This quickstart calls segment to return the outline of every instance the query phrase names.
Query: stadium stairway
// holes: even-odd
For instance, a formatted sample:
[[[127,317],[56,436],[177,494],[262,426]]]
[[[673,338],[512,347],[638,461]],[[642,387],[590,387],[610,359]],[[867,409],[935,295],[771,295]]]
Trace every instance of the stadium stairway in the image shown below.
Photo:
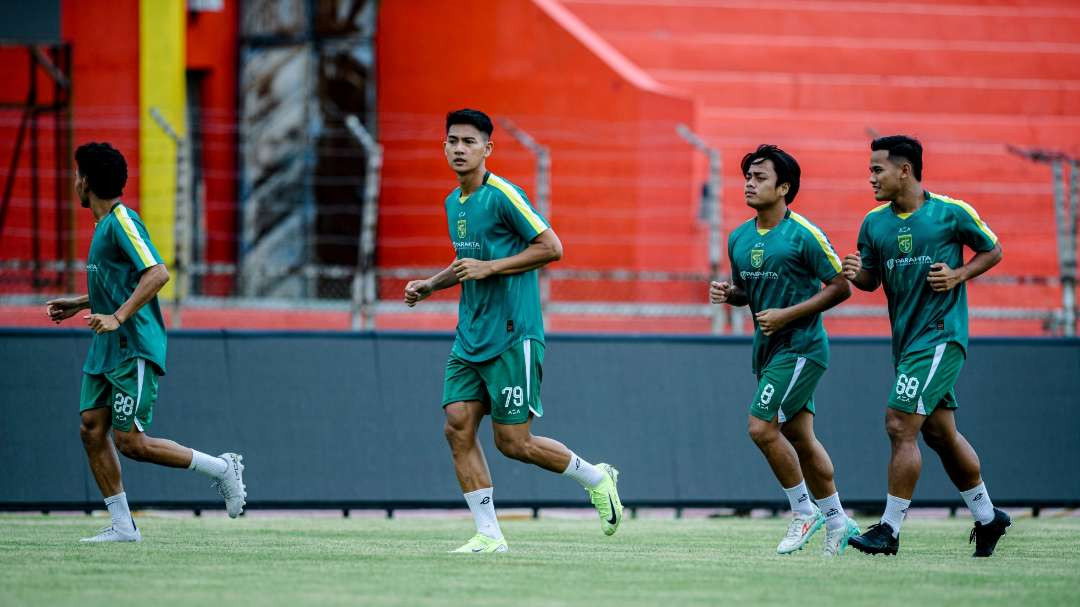
[[[997,2],[958,0],[919,4],[885,1],[803,0],[564,0],[564,5],[634,63],[663,84],[691,93],[698,101],[697,127],[706,142],[722,151],[724,168],[725,231],[748,219],[737,161],[759,143],[776,143],[793,153],[803,166],[804,184],[794,207],[825,229],[840,254],[853,250],[861,218],[874,204],[866,179],[869,138],[874,134],[904,133],[919,137],[926,147],[924,181],[926,187],[972,203],[1001,239],[1006,258],[987,278],[971,285],[971,303],[977,307],[1049,309],[1060,305],[1050,169],[1009,153],[1008,146],[1052,149],[1080,155],[1080,4],[1064,0]],[[973,321],[973,333],[1040,334],[1042,323],[1028,319],[980,319]],[[880,319],[830,319],[831,329],[843,333],[880,332]],[[856,294],[855,305],[884,305],[882,294]]]

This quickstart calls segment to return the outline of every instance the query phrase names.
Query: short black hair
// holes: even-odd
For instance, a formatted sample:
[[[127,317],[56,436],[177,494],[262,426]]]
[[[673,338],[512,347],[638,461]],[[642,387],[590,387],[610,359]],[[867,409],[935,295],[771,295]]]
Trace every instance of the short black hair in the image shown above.
[[[99,199],[108,200],[120,197],[127,180],[127,168],[125,160],[122,154],[108,142],[89,142],[78,147],[75,153],[75,158],[79,174],[86,177],[89,188]]]
[[[904,135],[892,135],[876,138],[871,142],[871,151],[887,151],[890,159],[895,163],[894,158],[908,161],[912,167],[912,172],[916,180],[922,182],[922,174],[923,162],[922,158],[923,150],[921,143],[915,138]]]
[[[490,138],[494,130],[493,124],[489,116],[483,112],[475,109],[464,108],[454,111],[448,113],[446,117],[446,132],[448,133],[451,126],[458,124],[472,125]]]
[[[775,145],[769,144],[762,144],[755,151],[744,156],[741,163],[741,168],[744,175],[748,175],[751,165],[767,159],[772,161],[777,175],[777,187],[784,183],[789,184],[789,189],[785,196],[785,204],[792,204],[800,188],[801,169],[795,158]]]

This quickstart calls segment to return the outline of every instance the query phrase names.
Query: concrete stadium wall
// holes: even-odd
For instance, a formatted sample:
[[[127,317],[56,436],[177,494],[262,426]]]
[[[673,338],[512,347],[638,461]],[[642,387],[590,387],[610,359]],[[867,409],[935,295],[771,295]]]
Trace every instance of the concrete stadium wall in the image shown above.
[[[406,334],[179,332],[170,335],[169,362],[150,432],[213,454],[233,449],[244,454],[251,505],[460,504],[460,494],[442,435],[441,379],[451,336]],[[747,407],[754,390],[747,338],[713,338],[553,336],[548,341],[543,399],[546,416],[533,424],[535,432],[560,439],[588,460],[612,462],[622,470],[621,489],[626,503],[721,504],[781,503],[784,498],[764,461],[745,434]],[[975,340],[959,383],[959,426],[979,452],[988,485],[997,503],[1080,504],[1080,476],[1074,473],[1080,450],[1080,419],[1074,413],[1080,391],[1080,340]],[[1,507],[101,503],[78,437],[78,397],[82,363],[89,340],[82,331],[0,329],[0,411]],[[833,362],[817,393],[817,433],[835,461],[839,490],[847,503],[880,504],[886,489],[887,439],[883,429],[883,408],[893,381],[888,342],[877,339],[835,339],[832,348]],[[568,479],[503,458],[492,446],[490,428],[484,423],[483,440],[501,504],[585,503],[582,491]],[[201,475],[123,460],[126,489],[135,504],[214,504],[216,497]],[[924,447],[924,466],[915,503],[961,503],[932,451]]]

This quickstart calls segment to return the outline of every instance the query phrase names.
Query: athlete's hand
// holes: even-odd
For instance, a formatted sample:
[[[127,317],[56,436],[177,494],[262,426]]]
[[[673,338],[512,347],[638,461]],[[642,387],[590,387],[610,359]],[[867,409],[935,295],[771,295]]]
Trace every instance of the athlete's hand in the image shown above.
[[[933,290],[937,292],[943,292],[951,290],[964,281],[962,273],[959,269],[953,269],[944,263],[936,263],[931,266],[931,270],[927,276],[927,280],[930,284]]]
[[[62,298],[46,301],[46,312],[50,319],[58,324],[62,321],[76,314],[83,306],[79,299],[75,298]]]
[[[734,292],[734,286],[730,283],[726,281],[721,282],[713,281],[710,284],[709,293],[710,303],[715,304],[719,304],[728,303]]]
[[[764,335],[768,336],[780,330],[790,322],[786,309],[766,309],[755,314],[758,325]]]
[[[482,280],[491,276],[494,272],[491,261],[483,261],[471,258],[461,258],[455,260],[451,266],[459,281],[474,280]]]
[[[854,281],[862,269],[861,256],[857,251],[855,253],[845,256],[842,265],[842,273],[846,279]]]
[[[115,331],[119,328],[120,324],[117,318],[112,314],[90,314],[83,317],[87,322],[89,328],[98,334],[101,334]]]
[[[414,280],[406,284],[404,296],[404,301],[409,307],[413,307],[419,302],[431,295],[433,288],[429,280]]]

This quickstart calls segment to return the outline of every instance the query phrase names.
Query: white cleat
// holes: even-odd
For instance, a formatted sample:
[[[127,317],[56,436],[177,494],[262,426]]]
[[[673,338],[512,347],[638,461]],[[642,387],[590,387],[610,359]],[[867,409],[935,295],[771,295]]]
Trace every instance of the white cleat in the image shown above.
[[[777,547],[777,554],[788,554],[802,549],[809,540],[825,523],[825,516],[815,505],[813,513],[809,515],[795,514],[790,523],[786,534]]]
[[[236,518],[242,513],[246,504],[246,487],[243,481],[243,472],[245,467],[242,462],[244,456],[233,453],[223,453],[219,457],[227,462],[227,469],[222,479],[215,480],[212,484],[216,488],[225,502],[229,518]]]
[[[847,518],[843,527],[834,530],[826,529],[826,538],[823,550],[823,555],[827,557],[833,557],[841,555],[847,548],[849,539],[859,536],[861,532],[859,528],[852,519]]]
[[[137,527],[130,531],[119,529],[113,525],[108,526],[95,536],[81,539],[80,542],[85,543],[114,542],[141,542],[141,534]]]

